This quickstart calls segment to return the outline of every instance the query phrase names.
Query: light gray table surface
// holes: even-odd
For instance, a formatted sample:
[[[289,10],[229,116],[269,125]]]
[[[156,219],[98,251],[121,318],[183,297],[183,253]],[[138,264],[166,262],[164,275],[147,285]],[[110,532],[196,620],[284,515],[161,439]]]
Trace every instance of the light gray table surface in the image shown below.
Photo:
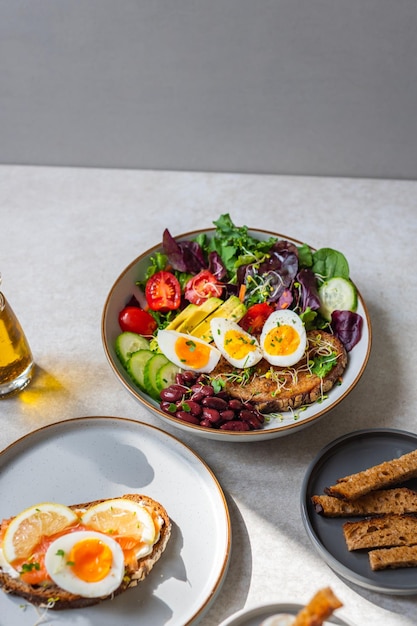
[[[417,596],[391,596],[370,591],[348,584],[334,574],[313,548],[302,524],[299,503],[300,489],[308,464],[324,446],[341,435],[358,429],[380,427],[417,431],[417,392],[414,371],[417,343],[416,316],[417,300],[415,251],[417,236],[417,182],[407,181],[249,175],[184,172],[1,166],[0,171],[0,270],[3,279],[2,289],[22,323],[37,363],[37,375],[26,392],[0,402],[0,448],[4,448],[31,431],[60,420],[86,416],[117,416],[143,421],[168,430],[198,453],[215,473],[226,495],[232,523],[232,552],[227,576],[215,602],[201,620],[202,626],[213,626],[241,608],[272,602],[306,602],[319,587],[330,585],[345,604],[339,613],[358,626],[410,626],[416,623]],[[119,383],[108,365],[101,342],[100,318],[108,291],[122,270],[140,253],[159,241],[166,226],[173,235],[212,225],[212,221],[228,211],[235,223],[274,231],[311,244],[315,248],[331,246],[344,252],[350,263],[351,275],[369,308],[373,337],[371,356],[362,379],[348,397],[324,418],[295,434],[270,441],[235,444],[196,438],[164,425],[141,407]]]

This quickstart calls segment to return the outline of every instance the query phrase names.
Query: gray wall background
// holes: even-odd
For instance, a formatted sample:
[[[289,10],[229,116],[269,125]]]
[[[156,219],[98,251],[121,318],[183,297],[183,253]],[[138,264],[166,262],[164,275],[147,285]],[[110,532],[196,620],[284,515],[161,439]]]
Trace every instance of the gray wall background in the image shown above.
[[[417,0],[0,0],[0,163],[241,172],[417,179]]]

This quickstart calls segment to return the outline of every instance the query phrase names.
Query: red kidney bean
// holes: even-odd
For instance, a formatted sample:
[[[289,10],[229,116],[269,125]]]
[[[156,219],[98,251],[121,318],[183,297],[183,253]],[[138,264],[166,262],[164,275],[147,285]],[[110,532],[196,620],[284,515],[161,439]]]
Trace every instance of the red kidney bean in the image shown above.
[[[188,385],[194,384],[196,380],[197,376],[196,373],[189,370],[185,370],[187,371],[182,372],[183,381]]]
[[[184,388],[178,385],[172,385],[160,391],[160,396],[161,400],[171,402],[177,402],[183,397],[184,393]]]
[[[252,417],[244,422],[247,423],[248,423],[253,430],[255,430],[260,429],[262,425],[255,415],[252,415]]]
[[[185,411],[177,411],[175,415],[178,418],[183,421],[194,424],[200,424],[200,420],[196,417],[190,413]]]
[[[241,419],[245,421],[248,421],[254,417],[254,415],[253,411],[243,408],[239,413],[240,420]]]
[[[233,421],[226,422],[220,426],[221,431],[222,430],[239,431],[246,431],[250,430],[249,424],[247,422],[236,420],[231,420]]]
[[[204,419],[203,418],[200,422],[200,426],[208,428],[213,428],[213,423],[208,420]]]
[[[200,385],[198,386],[205,396],[213,396],[214,394],[214,390],[212,386],[210,385]],[[197,386],[193,386],[192,388],[194,391],[194,387],[196,387]]]
[[[165,412],[171,415],[175,414],[176,410],[177,409],[172,410],[173,406],[175,406],[176,405],[171,402],[167,401],[164,401],[160,403],[160,408]]]
[[[202,405],[221,411],[225,410],[229,407],[227,401],[217,396],[206,396],[202,401]]]
[[[192,400],[199,403],[206,397],[203,392],[199,389],[198,391],[193,392],[191,396],[190,397]]]
[[[265,419],[264,415],[255,410],[254,412],[256,417],[261,424],[263,424],[265,420]]]
[[[222,420],[229,421],[234,419],[236,414],[234,413],[236,412],[230,409],[226,409],[226,410],[220,412],[220,416]]]
[[[184,376],[183,378],[183,373],[180,372],[175,375],[175,383],[180,385],[184,385],[185,381]]]
[[[230,398],[232,399],[229,399],[228,404],[230,409],[237,411],[238,411],[245,407],[244,406],[242,402],[238,399],[234,398]]]
[[[187,399],[181,403],[182,407],[187,411],[186,407],[188,407],[190,413],[195,416],[197,417],[202,414],[202,409],[201,405],[196,402],[192,400]]]
[[[220,419],[220,412],[213,408],[203,408],[202,413],[203,419],[206,419],[213,423],[217,423]]]

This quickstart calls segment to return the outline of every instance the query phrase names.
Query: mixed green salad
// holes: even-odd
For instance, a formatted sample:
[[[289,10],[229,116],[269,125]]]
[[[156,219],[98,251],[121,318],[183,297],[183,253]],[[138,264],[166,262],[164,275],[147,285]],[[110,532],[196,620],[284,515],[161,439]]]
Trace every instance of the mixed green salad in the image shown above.
[[[215,298],[225,301],[231,298],[238,299],[245,308],[245,314],[239,322],[244,329],[257,333],[272,310],[291,309],[300,316],[307,330],[319,329],[328,330],[338,337],[349,352],[359,342],[362,332],[363,319],[357,312],[357,289],[350,279],[348,262],[342,253],[331,248],[324,248],[314,251],[307,244],[297,245],[292,242],[272,236],[262,240],[252,236],[247,226],[236,226],[227,212],[213,222],[215,228],[212,234],[200,234],[191,240],[176,240],[166,228],[163,234],[161,251],[152,256],[144,278],[137,283],[141,296],[130,300],[119,316],[121,330],[135,332],[151,338],[157,330],[168,327],[187,306],[202,306],[208,299]]]

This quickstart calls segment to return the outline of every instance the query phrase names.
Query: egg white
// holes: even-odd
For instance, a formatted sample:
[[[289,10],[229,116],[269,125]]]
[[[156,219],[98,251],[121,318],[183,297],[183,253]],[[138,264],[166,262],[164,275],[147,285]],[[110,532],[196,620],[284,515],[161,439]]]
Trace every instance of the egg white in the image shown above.
[[[300,317],[293,311],[286,309],[273,312],[267,319],[262,330],[260,338],[260,345],[265,359],[272,365],[286,367],[294,365],[303,357],[307,344],[307,339],[304,325]],[[272,333],[280,326],[288,326],[293,330],[296,337],[298,337],[298,345],[289,350],[285,339],[282,343],[282,350],[280,350],[280,342],[276,342],[273,350],[269,350],[269,341]]]
[[[244,330],[235,322],[224,318],[213,318],[210,323],[213,339],[218,349],[226,360],[234,367],[239,368],[251,367],[260,361],[263,355],[258,342],[255,337]],[[232,341],[226,334],[230,331],[237,333]],[[242,356],[239,358],[234,355],[238,349]]]
[[[179,367],[186,370],[190,370],[203,373],[209,373],[214,369],[220,359],[221,353],[213,346],[208,343],[197,338],[189,334],[183,333],[176,331],[163,329],[158,331],[157,340],[160,351],[173,363]],[[182,359],[178,351],[178,346],[177,342],[183,338],[190,347],[189,354],[186,359]],[[206,359],[197,365],[193,364],[193,357],[200,346],[203,351],[207,351],[207,355]]]
[[[106,596],[110,594],[119,587],[123,579],[125,567],[124,566],[124,557],[122,549],[118,543],[110,537],[98,532],[90,531],[79,531],[63,535],[52,542],[47,551],[45,557],[45,565],[50,577],[58,586],[67,591],[84,597],[91,598]],[[96,582],[87,582],[77,577],[74,573],[71,566],[67,564],[69,554],[73,546],[84,539],[90,538],[98,538],[110,548],[113,557],[111,568],[107,576],[101,580]]]

